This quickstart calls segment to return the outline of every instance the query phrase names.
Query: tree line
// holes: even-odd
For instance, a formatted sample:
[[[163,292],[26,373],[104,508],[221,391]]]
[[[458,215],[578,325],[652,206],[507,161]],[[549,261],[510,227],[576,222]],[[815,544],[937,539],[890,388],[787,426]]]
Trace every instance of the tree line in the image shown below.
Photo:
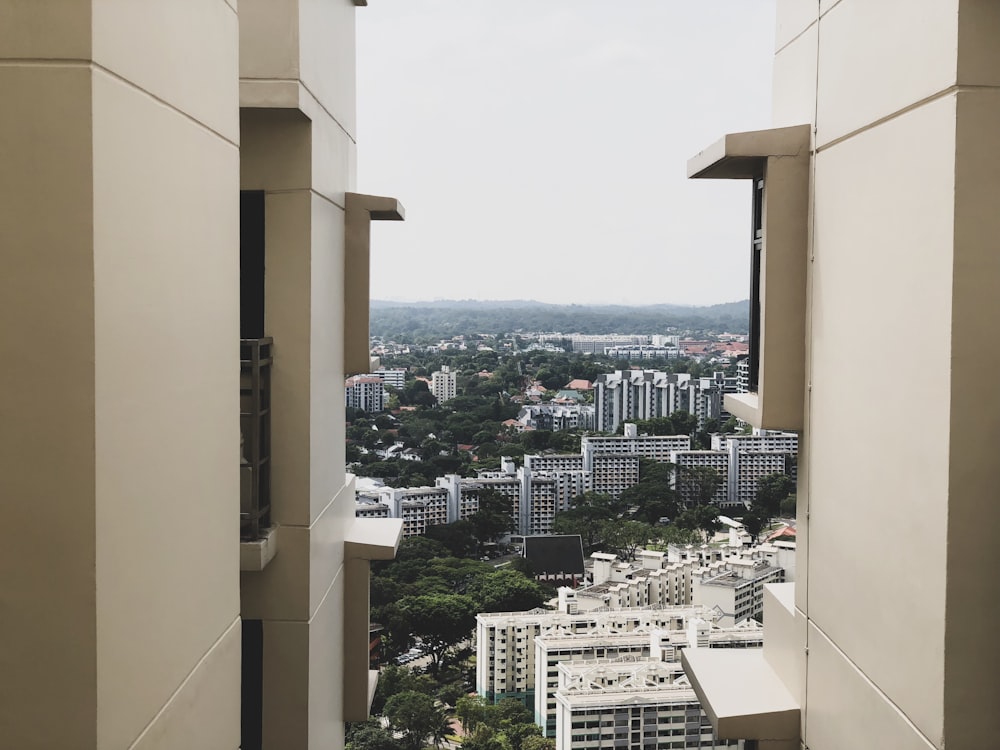
[[[473,335],[479,333],[496,335],[519,331],[545,331],[586,332],[590,334],[628,334],[663,333],[676,329],[697,332],[720,331],[747,333],[750,304],[745,300],[703,307],[662,305],[640,306],[598,305],[549,305],[538,303],[516,305],[489,302],[400,304],[373,302],[370,314],[372,335],[399,341],[430,342],[458,335]]]

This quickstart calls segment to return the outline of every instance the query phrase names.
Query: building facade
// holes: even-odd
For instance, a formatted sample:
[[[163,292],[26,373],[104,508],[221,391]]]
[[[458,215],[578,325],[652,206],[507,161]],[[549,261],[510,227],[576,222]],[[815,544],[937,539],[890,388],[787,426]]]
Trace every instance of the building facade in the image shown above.
[[[929,5],[842,0],[833,3],[777,3],[772,130],[731,134],[688,163],[691,177],[743,179],[752,184],[759,236],[748,239],[748,255],[760,258],[759,317],[745,394],[729,399],[729,411],[757,427],[800,431],[797,535],[801,550],[794,589],[768,588],[764,605],[768,632],[761,660],[714,662],[692,653],[686,670],[721,736],[767,739],[772,748],[953,748],[994,746],[1000,733],[1000,644],[991,636],[997,608],[987,556],[1000,516],[995,497],[995,470],[990,446],[1000,420],[1000,401],[974,385],[999,356],[987,342],[1000,312],[1000,258],[995,249],[1000,217],[991,205],[1000,190],[1000,152],[996,124],[1000,119],[1000,49],[996,44],[1000,5],[969,0],[947,0]],[[935,344],[936,351],[886,393],[845,355],[860,330],[893,330],[902,322]],[[713,678],[718,671],[749,676],[743,702]],[[887,336],[878,354],[889,363],[909,356],[904,339]],[[907,533],[886,539],[884,529],[904,518]]]
[[[559,681],[556,693],[556,750],[599,750],[606,747],[646,748],[658,750],[693,750],[742,747],[741,740],[716,740],[710,720],[703,710],[679,663],[661,661],[650,658],[603,659],[575,662],[564,662],[559,665]]]
[[[353,376],[345,381],[346,407],[351,408],[356,408],[370,413],[381,412],[385,410],[387,401],[387,393],[384,386],[384,381],[378,376],[366,374]]]
[[[457,393],[457,373],[453,372],[448,366],[442,366],[440,370],[432,373],[430,388],[432,394],[439,403],[443,403],[454,398]]]
[[[344,472],[344,379],[367,370],[367,231],[374,205],[380,218],[402,218],[397,201],[355,194],[354,18],[358,2],[175,2],[113,3],[84,1],[66,4],[5,2],[0,30],[0,89],[8,108],[1,125],[4,272],[0,277],[0,318],[21,323],[5,328],[1,493],[7,522],[19,531],[9,540],[0,606],[5,613],[1,646],[0,744],[12,748],[342,748],[344,720],[363,720],[368,708],[367,559],[393,555],[399,523],[353,517],[353,478]]]

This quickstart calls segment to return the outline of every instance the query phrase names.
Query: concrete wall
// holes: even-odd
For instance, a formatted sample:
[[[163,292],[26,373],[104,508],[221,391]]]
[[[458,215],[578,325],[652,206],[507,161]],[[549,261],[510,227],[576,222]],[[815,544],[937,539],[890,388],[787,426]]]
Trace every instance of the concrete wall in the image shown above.
[[[1000,422],[1000,404],[975,385],[976,372],[995,365],[988,334],[997,317],[1000,264],[990,247],[1000,229],[993,203],[1000,185],[996,132],[1000,116],[1000,55],[992,41],[1000,24],[1000,9],[991,3],[951,0],[916,9],[905,1],[828,0],[815,7],[783,0],[778,3],[773,125],[815,123],[808,311],[806,424],[800,458],[797,611],[809,624],[796,630],[808,643],[803,738],[812,750],[845,747],[973,747],[994,744],[1000,721],[990,702],[999,692],[1000,651],[987,629],[996,612],[989,564],[984,558],[989,532],[1000,524],[1000,509],[992,502],[991,459],[985,452]],[[881,331],[878,357],[893,362],[910,360],[904,329],[938,344],[893,389],[872,389],[856,359],[846,356],[859,331]]]
[[[344,532],[354,516],[354,489],[344,470],[343,332],[344,328],[345,192],[353,190],[355,176],[354,5],[350,0],[304,0],[276,3],[248,0],[240,4],[242,190],[265,190],[265,334],[274,338],[272,442],[272,514],[281,527],[279,553],[264,570],[241,575],[243,617],[264,620],[263,738],[265,748],[323,748],[343,745],[343,612],[366,603],[345,601]]]
[[[0,91],[17,117],[2,118],[0,193],[6,207],[1,242],[8,256],[0,312],[5,321],[20,321],[5,344],[13,365],[3,375],[5,425],[0,493],[16,538],[6,551],[17,573],[5,580],[0,607],[19,616],[4,623],[0,720],[5,741],[16,747],[237,747],[239,743],[238,492],[238,242],[237,15],[228,2],[178,3],[161,0],[142,4],[18,3],[7,9],[0,48],[18,64],[0,66]]]

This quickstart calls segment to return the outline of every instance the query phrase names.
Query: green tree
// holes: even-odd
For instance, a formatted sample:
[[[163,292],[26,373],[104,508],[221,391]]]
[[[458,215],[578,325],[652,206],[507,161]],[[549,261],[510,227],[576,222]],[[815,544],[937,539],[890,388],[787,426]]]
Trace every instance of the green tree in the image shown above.
[[[513,750],[509,742],[506,737],[487,726],[481,724],[473,731],[465,736],[461,745],[462,750]]]
[[[509,498],[494,490],[484,489],[479,491],[478,500],[478,509],[469,518],[473,533],[481,545],[494,541],[504,534],[514,530],[516,526],[513,516],[513,503]]]
[[[769,519],[757,509],[756,504],[743,513],[742,522],[748,533],[754,538],[755,542],[759,541],[760,535],[767,525]]]
[[[613,502],[609,496],[596,493],[586,493],[574,499],[574,507],[557,513],[553,521],[552,530],[557,534],[581,535],[585,553],[593,552],[600,544],[606,522],[618,517],[612,508]]]
[[[680,488],[681,495],[688,498],[696,505],[704,505],[712,502],[722,482],[720,474],[713,468],[706,466],[692,466],[690,467],[677,467],[677,483]]]
[[[710,540],[711,536],[721,528],[721,524],[718,519],[718,508],[711,504],[703,504],[685,510],[680,513],[676,521],[677,526],[683,529],[693,530],[700,530],[704,532],[706,541]]]
[[[694,544],[701,541],[701,533],[696,529],[686,529],[680,527],[675,523],[655,527],[655,533],[659,543],[666,545],[672,544],[681,545]]]
[[[432,667],[435,672],[439,670],[442,658],[448,649],[470,636],[475,623],[475,604],[470,596],[457,594],[435,594],[429,595],[404,597],[398,604],[401,622],[395,623],[397,627],[406,626],[412,635],[419,636],[432,657]]]
[[[446,547],[448,551],[453,557],[460,558],[470,557],[476,552],[477,542],[471,522],[465,519],[461,519],[449,524],[440,524],[431,526],[426,529],[424,536],[440,543]]]
[[[381,669],[371,709],[373,715],[381,714],[388,699],[397,694],[408,691],[415,691],[428,694],[433,688],[433,681],[429,676],[418,674],[408,669],[392,664],[387,664]]]
[[[392,733],[385,728],[375,719],[369,719],[368,721],[352,723],[347,730],[345,747],[349,750],[405,750],[403,744],[395,739]]]
[[[529,721],[517,723],[513,723],[505,722],[502,730],[503,734],[507,737],[513,750],[523,750],[525,741],[541,738],[542,732],[541,728],[529,719]]]
[[[522,741],[521,750],[555,750],[556,744],[554,738],[546,738],[540,735],[533,737],[527,737]]]
[[[624,560],[634,560],[637,549],[647,544],[649,540],[655,534],[651,525],[643,522],[628,520],[630,521],[609,521],[604,524],[602,535],[604,539],[606,550],[613,550]]]
[[[537,582],[526,577],[520,572],[509,568],[505,568],[478,578],[469,584],[468,593],[476,602],[478,612],[505,612],[529,610],[541,606],[549,596]]]
[[[393,730],[403,733],[402,741],[406,750],[421,750],[427,738],[440,734],[441,726],[445,719],[443,712],[436,706],[433,698],[425,693],[411,690],[396,694],[387,700],[384,709],[384,714]]]
[[[650,524],[657,524],[661,518],[674,518],[679,511],[677,494],[672,485],[672,475],[673,465],[640,458],[639,483],[622,491],[619,498],[621,504],[632,509],[633,516]]]
[[[488,705],[484,697],[477,695],[464,696],[458,700],[455,706],[455,713],[461,722],[466,733],[472,732],[481,724],[485,721]]]
[[[773,473],[758,479],[756,497],[754,503],[760,511],[766,514],[769,519],[778,515],[782,501],[786,500],[788,496],[795,492],[795,483],[789,476],[783,473]]]

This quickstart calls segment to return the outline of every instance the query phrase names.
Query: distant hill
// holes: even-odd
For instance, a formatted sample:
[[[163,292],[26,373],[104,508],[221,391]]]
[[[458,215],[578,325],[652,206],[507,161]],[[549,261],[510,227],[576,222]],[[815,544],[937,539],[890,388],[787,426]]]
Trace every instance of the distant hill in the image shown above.
[[[373,335],[390,338],[447,337],[462,334],[480,333],[497,334],[518,331],[558,331],[563,333],[604,334],[608,333],[665,334],[668,328],[696,331],[725,331],[744,334],[748,331],[749,300],[705,306],[662,304],[637,306],[615,305],[561,305],[522,300],[500,301],[456,300],[408,303],[373,300],[371,304],[371,331]]]

